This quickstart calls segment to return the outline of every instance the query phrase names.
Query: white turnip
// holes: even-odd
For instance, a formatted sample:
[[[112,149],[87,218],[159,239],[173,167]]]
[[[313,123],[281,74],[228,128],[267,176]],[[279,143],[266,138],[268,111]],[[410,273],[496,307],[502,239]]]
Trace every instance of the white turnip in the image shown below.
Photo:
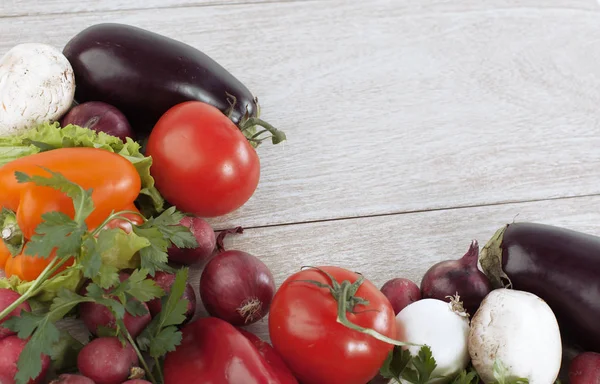
[[[429,346],[433,357],[438,365],[432,373],[432,377],[438,377],[430,383],[447,383],[450,378],[466,368],[469,362],[469,355],[467,345],[467,340],[469,333],[469,320],[457,296],[450,303],[436,299],[422,299],[406,306],[396,317],[398,332],[398,340],[405,342],[419,344],[407,348],[413,356],[416,356],[421,348],[419,345],[425,345]]]
[[[72,67],[66,57],[57,49],[49,45],[36,43],[24,43],[16,46],[9,50],[0,60],[0,136],[15,134],[44,122],[58,120],[72,106],[75,90],[75,79]]]
[[[558,376],[561,365],[562,353],[561,337],[556,317],[546,302],[530,292],[502,288],[494,290],[485,297],[471,322],[468,346],[473,365],[485,383],[493,382],[495,364],[505,367],[507,380],[522,378],[527,379],[530,384],[549,384],[554,382]]]

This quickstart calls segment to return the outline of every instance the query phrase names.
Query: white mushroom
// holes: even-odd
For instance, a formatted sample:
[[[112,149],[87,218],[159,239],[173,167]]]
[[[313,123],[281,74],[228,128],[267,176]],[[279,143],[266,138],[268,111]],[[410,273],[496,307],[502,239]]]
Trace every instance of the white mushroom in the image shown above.
[[[503,366],[506,380],[521,378],[528,379],[529,384],[550,384],[555,382],[560,370],[562,353],[561,337],[556,317],[546,302],[532,293],[504,288],[494,290],[487,295],[472,320],[468,343],[468,347],[473,365],[485,384],[494,382],[494,365]]]
[[[68,111],[73,102],[75,90],[75,78],[71,64],[61,52],[50,45],[35,43],[24,43],[16,46],[9,50],[0,60],[0,136],[15,134],[44,122],[57,120]]]

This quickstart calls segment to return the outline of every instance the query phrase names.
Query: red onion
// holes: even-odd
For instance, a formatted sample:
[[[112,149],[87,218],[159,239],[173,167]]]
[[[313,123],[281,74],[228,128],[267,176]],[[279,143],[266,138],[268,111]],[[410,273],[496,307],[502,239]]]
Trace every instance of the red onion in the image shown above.
[[[468,251],[461,259],[455,260],[448,260],[440,262],[432,266],[424,275],[421,284],[421,293],[423,298],[434,298],[450,302],[450,297],[458,294],[467,312],[472,316],[475,314],[485,296],[491,291],[491,285],[487,277],[478,268],[479,245],[477,241],[473,240]]]
[[[255,256],[238,250],[229,250],[216,255],[206,266],[201,276],[200,285],[200,294],[203,304],[210,315],[220,318],[234,325],[246,325],[256,322],[267,314],[275,292],[275,284],[272,274],[266,265]]]
[[[119,138],[123,141],[128,137],[135,139],[134,134],[130,125],[124,114],[115,107],[107,103],[96,101],[90,101],[75,106],[66,114],[62,118],[60,124],[63,127],[69,124],[77,125],[86,128],[96,131],[100,131]]]
[[[210,224],[201,218],[190,216],[185,216],[180,222],[180,224],[189,227],[196,239],[199,247],[194,248],[178,248],[174,245],[169,248],[168,253],[169,261],[175,263],[183,265],[190,265],[207,261],[212,256],[215,249],[216,239],[214,231]]]
[[[392,305],[393,308],[396,315],[403,309],[410,304],[421,299],[421,292],[417,284],[410,280],[405,278],[396,278],[386,282],[382,287],[381,291],[388,299]]]

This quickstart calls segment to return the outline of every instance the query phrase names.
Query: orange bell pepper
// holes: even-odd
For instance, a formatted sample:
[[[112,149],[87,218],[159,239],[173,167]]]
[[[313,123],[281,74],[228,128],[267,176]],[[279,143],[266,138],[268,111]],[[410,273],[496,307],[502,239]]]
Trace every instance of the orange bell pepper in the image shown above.
[[[28,255],[21,253],[14,257],[9,257],[4,268],[5,273],[7,277],[16,276],[23,281],[33,281],[38,277],[55,257],[54,252],[46,259]],[[53,276],[65,270],[69,266],[73,265],[75,258],[71,258],[66,262],[51,276]]]
[[[6,264],[9,258],[11,258],[11,254],[9,250],[6,246],[4,242],[0,238],[0,269],[4,269],[4,267]]]
[[[94,228],[101,224],[113,210],[121,210],[132,205],[141,190],[141,179],[133,164],[121,155],[100,149],[86,148],[62,148],[23,157],[6,164],[0,168],[0,206],[16,212],[18,224],[25,238],[29,239],[35,233],[35,229],[42,221],[42,214],[53,211],[60,211],[74,218],[73,202],[63,193],[48,187],[41,187],[31,183],[18,183],[15,176],[15,170],[31,175],[50,176],[41,166],[61,174],[66,178],[86,189],[93,189],[92,198],[96,208],[85,221],[89,228]]]
[[[35,233],[35,229],[42,221],[42,214],[54,211],[62,212],[73,219],[75,214],[72,200],[64,193],[49,187],[38,186],[32,182],[19,183],[14,175],[17,170],[30,176],[39,175],[47,177],[51,175],[44,168],[61,174],[66,178],[87,190],[92,189],[92,198],[95,208],[85,221],[89,229],[96,228],[103,223],[112,211],[131,210],[135,208],[134,203],[141,189],[141,179],[133,164],[121,155],[97,148],[60,148],[20,158],[4,165],[0,169],[0,207],[16,212],[17,223],[24,237],[24,241],[28,241]],[[52,260],[52,257],[45,259],[22,254],[12,258],[9,253],[4,268],[7,275],[15,275],[26,281],[34,280]],[[0,247],[0,267],[2,267],[3,252]],[[63,269],[73,261],[64,264]]]

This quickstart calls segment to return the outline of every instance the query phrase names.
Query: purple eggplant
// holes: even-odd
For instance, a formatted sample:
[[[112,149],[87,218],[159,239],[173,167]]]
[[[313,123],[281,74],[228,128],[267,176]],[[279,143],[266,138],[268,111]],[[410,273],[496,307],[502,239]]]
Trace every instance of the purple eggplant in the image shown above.
[[[258,118],[259,108],[257,100],[245,85],[219,64],[198,49],[179,41],[134,26],[112,23],[102,23],[86,28],[71,39],[62,50],[74,69],[76,85],[75,99],[79,103],[90,101],[100,101],[112,105],[124,113],[136,132],[143,136],[149,132],[161,116],[170,108],[185,101],[196,100],[211,104],[229,116],[232,121],[239,126],[248,118]]]
[[[556,315],[563,335],[584,350],[600,352],[600,237],[554,226],[535,223],[513,223],[500,228],[481,251],[480,262],[483,270],[490,280],[494,288],[507,287],[530,292],[545,300]]]

